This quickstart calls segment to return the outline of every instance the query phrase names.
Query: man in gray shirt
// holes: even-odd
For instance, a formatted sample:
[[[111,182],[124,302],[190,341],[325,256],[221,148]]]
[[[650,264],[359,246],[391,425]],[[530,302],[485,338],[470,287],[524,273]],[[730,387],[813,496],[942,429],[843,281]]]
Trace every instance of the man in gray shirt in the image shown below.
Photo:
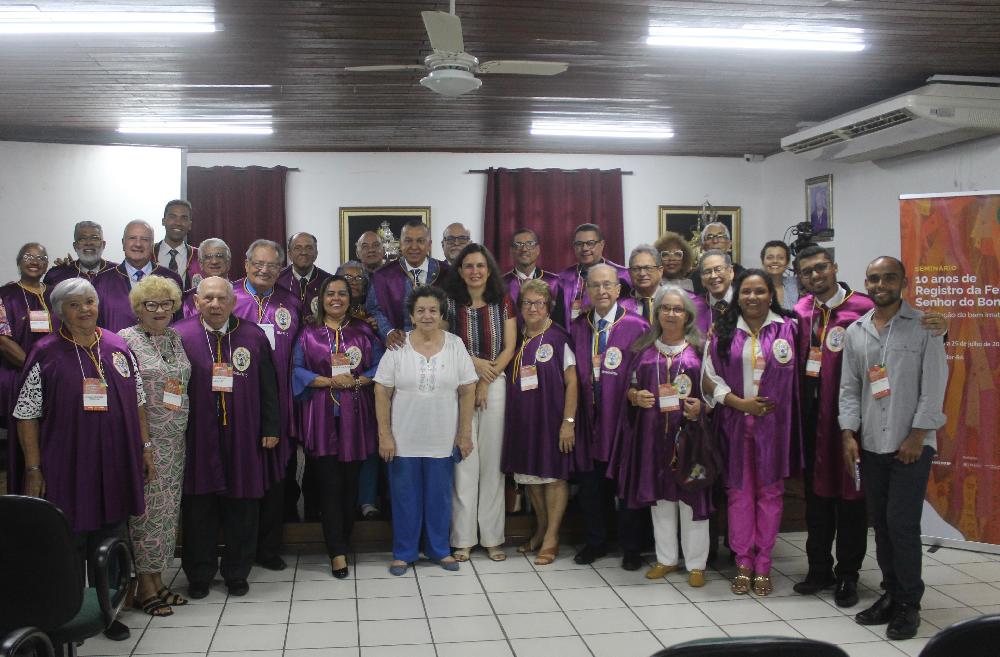
[[[840,388],[839,421],[843,434],[845,463],[852,473],[859,462],[864,478],[868,510],[875,529],[877,559],[887,591],[874,605],[854,617],[862,625],[888,624],[887,637],[896,640],[914,637],[920,624],[919,612],[924,586],[921,576],[921,514],[933,455],[936,450],[936,430],[945,424],[946,418],[942,411],[948,374],[942,337],[934,337],[920,326],[921,313],[902,300],[901,294],[908,282],[901,261],[884,255],[868,264],[865,286],[876,307],[847,328]]]

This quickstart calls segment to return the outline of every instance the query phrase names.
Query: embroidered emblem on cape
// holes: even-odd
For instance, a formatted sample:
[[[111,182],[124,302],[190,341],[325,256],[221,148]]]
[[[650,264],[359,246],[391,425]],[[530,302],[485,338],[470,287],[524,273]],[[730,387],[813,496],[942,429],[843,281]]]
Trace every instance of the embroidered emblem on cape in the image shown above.
[[[610,370],[614,370],[618,368],[623,359],[621,350],[616,347],[609,347],[605,353],[604,363],[604,367]]]
[[[674,379],[673,384],[677,391],[680,398],[688,398],[692,389],[692,382],[689,376],[685,373],[681,373]]]
[[[838,326],[830,329],[829,330],[826,337],[826,347],[833,352],[841,352],[844,346],[846,335],[846,328]]]
[[[550,361],[554,354],[554,350],[551,344],[544,343],[540,345],[536,351],[535,358],[536,362],[544,363]]]
[[[191,287],[196,288],[200,283],[203,279],[202,273],[195,273],[191,278]]]
[[[275,311],[275,322],[282,331],[288,331],[292,322],[292,317],[290,311],[282,306]]]
[[[233,364],[236,369],[241,372],[245,372],[251,364],[251,356],[248,349],[244,347],[238,347],[233,353]]]
[[[772,352],[776,360],[782,365],[787,364],[792,360],[792,350],[787,340],[779,338],[772,343]]]
[[[346,350],[346,354],[349,358],[351,369],[355,368],[361,363],[362,357],[362,353],[359,347],[355,346],[351,346]]]
[[[131,372],[128,361],[128,358],[121,352],[116,351],[112,355],[112,361],[115,368],[122,377],[127,378],[131,377]]]
[[[310,309],[312,314],[315,315],[318,310],[318,304],[319,298],[314,296],[310,303]]]

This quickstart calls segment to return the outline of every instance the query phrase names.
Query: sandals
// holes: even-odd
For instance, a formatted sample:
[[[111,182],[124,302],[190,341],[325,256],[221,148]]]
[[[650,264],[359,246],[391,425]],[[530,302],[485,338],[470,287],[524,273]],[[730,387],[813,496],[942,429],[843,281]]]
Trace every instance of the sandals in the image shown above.
[[[154,594],[141,602],[136,597],[133,602],[133,607],[152,617],[167,617],[173,615],[173,611],[170,605],[164,602],[161,598]]]
[[[471,552],[471,548],[459,548],[454,550],[453,555],[454,559],[458,562],[465,562],[469,560]]]
[[[494,546],[492,547],[486,547],[488,558],[492,561],[497,562],[501,562],[507,560],[507,555],[500,546]]]
[[[558,556],[559,552],[558,546],[555,548],[547,548],[539,550],[534,562],[535,565],[549,565],[553,563]]]
[[[750,568],[746,566],[739,566],[738,569],[737,574],[734,578],[731,585],[731,591],[735,594],[740,595],[744,595],[748,594],[751,586],[751,578],[752,572]]]
[[[188,604],[188,600],[177,594],[171,591],[168,587],[165,586],[156,592],[156,596],[168,606],[183,606]]]
[[[761,575],[756,575],[753,580],[753,591],[755,595],[762,597],[769,595],[773,590],[773,586],[769,574],[765,574]]]
[[[541,546],[541,540],[537,544],[533,538],[519,545],[516,549],[518,554],[530,554],[536,552]]]

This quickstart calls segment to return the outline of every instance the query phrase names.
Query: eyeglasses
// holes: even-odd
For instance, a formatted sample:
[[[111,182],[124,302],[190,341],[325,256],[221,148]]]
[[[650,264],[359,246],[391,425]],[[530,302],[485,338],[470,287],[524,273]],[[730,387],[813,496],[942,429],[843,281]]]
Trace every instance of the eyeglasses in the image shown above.
[[[604,281],[600,282],[588,282],[586,286],[588,289],[595,290],[601,289],[602,290],[610,290],[621,285],[617,282]]]
[[[660,255],[662,259],[683,259],[684,255],[685,255],[683,250],[675,250],[671,251],[661,251]]]
[[[280,269],[280,265],[277,263],[272,263],[252,261],[250,264],[252,269],[256,271],[276,271]]]
[[[230,259],[227,255],[223,253],[214,254],[210,254],[202,252],[198,255],[200,255],[200,259],[205,261],[216,260],[223,261]]]
[[[710,243],[726,241],[730,239],[725,233],[714,233],[712,234],[708,234],[703,236],[703,242]]]
[[[732,267],[729,265],[720,265],[715,267],[702,269],[702,275],[705,276],[720,275],[724,273]]]
[[[516,250],[525,249],[532,249],[538,245],[538,241],[534,240],[528,240],[530,241],[516,242],[512,242],[511,247]]]
[[[359,282],[365,280],[365,277],[362,275],[352,275],[344,274],[343,277],[348,283],[355,282]]]
[[[659,312],[666,314],[678,315],[682,315],[686,313],[685,307],[681,306],[671,306],[661,305],[658,309]]]
[[[147,312],[168,311],[172,310],[175,304],[174,300],[167,300],[165,301],[147,301],[143,302],[143,306]]]
[[[585,241],[574,241],[571,245],[576,249],[580,249],[584,248],[591,249],[604,240],[589,240]]]
[[[800,270],[800,276],[804,278],[810,278],[815,272],[821,275],[827,272],[831,268],[831,263],[827,262],[817,262],[814,266],[806,268]]]
[[[467,236],[445,236],[442,241],[450,245],[453,244],[467,244],[471,238]]]
[[[30,263],[34,262],[43,263],[48,262],[49,258],[45,255],[37,255],[27,253],[23,254],[21,260],[26,263]]]
[[[533,301],[527,300],[523,300],[520,304],[522,308],[527,309],[536,310],[540,310],[544,308],[549,304],[543,300]]]
[[[645,265],[643,266],[633,266],[629,268],[630,271],[639,274],[647,274],[652,273],[657,270],[661,269],[661,267],[652,265]]]

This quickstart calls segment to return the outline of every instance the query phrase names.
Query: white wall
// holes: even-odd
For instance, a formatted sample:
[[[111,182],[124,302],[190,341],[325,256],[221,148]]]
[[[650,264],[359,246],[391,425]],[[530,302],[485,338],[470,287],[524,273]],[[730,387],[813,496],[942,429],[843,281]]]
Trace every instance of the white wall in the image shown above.
[[[187,157],[190,166],[287,166],[301,169],[289,174],[287,190],[288,233],[304,229],[317,235],[320,245],[319,266],[329,269],[339,265],[339,207],[344,206],[430,206],[436,254],[440,258],[440,235],[446,225],[457,220],[469,226],[474,239],[481,239],[486,181],[483,174],[466,174],[468,170],[492,167],[565,168],[621,168],[635,174],[622,177],[626,248],[657,238],[659,205],[701,205],[706,198],[715,205],[738,205],[743,207],[744,253],[755,253],[766,238],[761,202],[762,173],[767,163],[749,164],[733,158],[535,154],[371,153],[189,153]],[[567,239],[566,250],[565,257],[571,257]]]
[[[163,236],[160,224],[164,202],[181,196],[182,150],[173,148],[68,145],[13,142],[0,142],[0,203],[3,209],[3,241],[0,245],[0,281],[15,280],[18,276],[14,260],[21,244],[35,240],[46,246],[51,260],[72,252],[72,225],[85,218],[102,224],[108,246],[106,252],[109,259],[122,260],[121,235],[125,224],[132,219],[146,219],[157,229],[157,238]]]

